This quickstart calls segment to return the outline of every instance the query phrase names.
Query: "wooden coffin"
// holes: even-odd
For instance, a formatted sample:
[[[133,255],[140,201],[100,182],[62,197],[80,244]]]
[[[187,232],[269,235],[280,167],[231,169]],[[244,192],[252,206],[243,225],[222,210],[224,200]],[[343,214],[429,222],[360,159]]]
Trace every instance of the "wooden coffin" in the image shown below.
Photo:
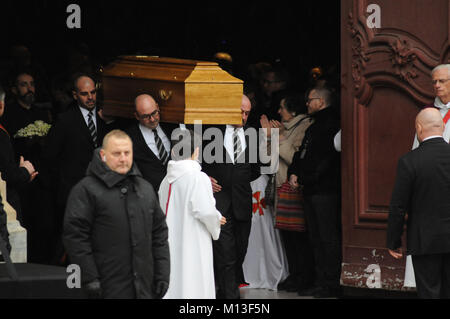
[[[182,59],[142,56],[121,56],[102,71],[102,85],[104,97],[104,114],[109,115],[130,118],[134,117],[134,101],[137,96],[144,93],[150,94],[160,106],[162,122],[193,124],[197,120],[201,120],[203,124],[241,124],[241,113],[240,109],[243,92],[243,81],[232,76],[220,68],[217,63]]]

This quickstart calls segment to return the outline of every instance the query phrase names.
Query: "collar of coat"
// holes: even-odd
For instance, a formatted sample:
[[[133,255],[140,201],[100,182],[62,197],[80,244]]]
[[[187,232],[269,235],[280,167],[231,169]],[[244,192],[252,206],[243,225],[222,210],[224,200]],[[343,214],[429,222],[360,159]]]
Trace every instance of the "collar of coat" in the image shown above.
[[[290,130],[291,128],[296,127],[298,122],[308,117],[308,115],[306,114],[300,114],[292,118],[289,122],[285,122],[283,123],[286,129],[286,130]]]
[[[134,162],[129,172],[125,175],[117,173],[113,171],[101,160],[100,153],[100,147],[94,151],[93,158],[88,167],[86,175],[94,176],[101,180],[105,183],[108,188],[111,188],[124,183],[130,177],[142,177],[141,173],[137,167]],[[132,183],[135,188],[136,183]]]

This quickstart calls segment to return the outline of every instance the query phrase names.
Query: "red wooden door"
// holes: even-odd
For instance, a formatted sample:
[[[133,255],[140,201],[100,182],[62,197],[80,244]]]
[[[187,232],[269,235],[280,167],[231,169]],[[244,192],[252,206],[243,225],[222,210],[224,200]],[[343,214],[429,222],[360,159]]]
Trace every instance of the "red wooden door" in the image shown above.
[[[387,218],[390,198],[394,183],[398,158],[411,149],[414,135],[414,121],[420,107],[432,102],[434,98],[431,82],[430,71],[438,64],[448,61],[449,51],[450,8],[448,0],[342,0],[341,5],[341,78],[342,140],[342,212],[343,234],[343,262],[341,282],[344,286],[367,287],[367,280],[377,266],[367,269],[368,265],[379,265],[382,288],[392,290],[402,289],[405,260],[397,261],[390,256],[385,248]]]

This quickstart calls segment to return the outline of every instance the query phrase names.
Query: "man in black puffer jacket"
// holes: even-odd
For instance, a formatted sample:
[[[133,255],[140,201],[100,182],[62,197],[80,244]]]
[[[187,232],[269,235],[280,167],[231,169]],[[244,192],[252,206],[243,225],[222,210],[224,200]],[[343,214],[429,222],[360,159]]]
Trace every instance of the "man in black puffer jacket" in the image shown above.
[[[170,268],[168,238],[168,231],[164,215],[160,207],[153,186],[143,179],[133,160],[132,141],[123,131],[115,130],[105,136],[101,150],[96,150],[87,170],[87,175],[71,191],[65,212],[63,241],[71,263],[79,265],[81,269],[81,283],[90,298],[162,298],[168,289]]]

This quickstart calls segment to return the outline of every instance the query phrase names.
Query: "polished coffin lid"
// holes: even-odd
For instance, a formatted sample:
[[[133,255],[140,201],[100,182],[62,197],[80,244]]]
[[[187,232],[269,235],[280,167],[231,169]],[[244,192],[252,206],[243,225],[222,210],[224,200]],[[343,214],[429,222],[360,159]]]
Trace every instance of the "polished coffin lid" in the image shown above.
[[[152,95],[160,106],[162,122],[193,124],[197,121],[201,120],[203,124],[241,124],[241,104],[243,92],[243,81],[232,76],[220,68],[216,62],[211,62],[161,57],[139,56],[121,56],[102,71],[102,83],[104,98],[104,114],[129,118],[134,117],[134,101],[137,96],[144,93]]]

